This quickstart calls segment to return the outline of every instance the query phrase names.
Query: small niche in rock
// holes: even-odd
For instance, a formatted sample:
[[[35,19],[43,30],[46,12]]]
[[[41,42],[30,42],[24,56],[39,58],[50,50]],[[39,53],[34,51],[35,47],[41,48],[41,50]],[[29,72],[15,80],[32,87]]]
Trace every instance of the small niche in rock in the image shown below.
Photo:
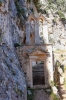
[[[26,44],[26,37],[25,35],[23,42],[23,44]]]

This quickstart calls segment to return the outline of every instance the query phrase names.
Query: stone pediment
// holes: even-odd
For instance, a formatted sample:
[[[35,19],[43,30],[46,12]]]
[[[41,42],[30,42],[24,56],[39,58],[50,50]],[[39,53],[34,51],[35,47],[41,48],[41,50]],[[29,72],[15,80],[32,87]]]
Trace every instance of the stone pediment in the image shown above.
[[[50,53],[40,49],[35,49],[37,50],[34,50],[28,54],[31,56],[44,56],[49,54]]]

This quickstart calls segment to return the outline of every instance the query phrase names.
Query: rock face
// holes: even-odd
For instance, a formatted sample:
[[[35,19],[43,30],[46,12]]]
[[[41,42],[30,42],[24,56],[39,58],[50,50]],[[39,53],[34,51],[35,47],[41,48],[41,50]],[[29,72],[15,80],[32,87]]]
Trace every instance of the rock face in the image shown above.
[[[16,51],[14,46],[19,45],[17,44],[22,44],[24,41],[25,35],[25,31],[23,25],[26,22],[22,19],[26,19],[25,12],[26,14],[27,10],[28,10],[27,16],[31,14],[31,12],[32,14],[34,9],[34,14],[38,15],[37,14],[35,10],[35,6],[33,10],[32,7],[35,5],[31,6],[33,5],[30,6],[32,10],[32,11],[26,7],[25,8],[25,3],[24,1],[26,0],[4,0],[0,0],[0,100],[27,100],[26,83],[24,74],[22,69],[21,69],[19,61],[17,55],[15,51]],[[62,21],[59,20],[59,16],[53,11],[53,9],[49,10],[48,9],[48,14],[43,14],[46,18],[46,20],[48,24],[49,41],[49,42],[53,44],[53,50],[57,49],[57,50],[61,48],[61,49],[66,49],[66,25],[60,22]],[[62,62],[66,57],[66,50],[64,55],[63,52],[63,50],[61,54]],[[46,1],[49,1],[47,0],[41,0],[43,4],[44,3],[46,6]],[[20,20],[17,16],[17,15],[19,16],[21,17],[20,18]],[[17,1],[20,3],[18,5]],[[20,14],[20,13],[23,14],[20,16]],[[57,59],[60,59],[58,58],[54,57]],[[43,7],[47,8],[44,6],[43,6]],[[64,61],[63,65],[65,63]],[[27,6],[29,6],[28,4]],[[61,47],[62,45],[62,48]]]
[[[21,36],[23,35],[21,30],[18,27],[16,23],[17,19],[16,14],[17,13],[16,8],[14,2],[14,0],[2,0],[4,1],[0,1],[0,100],[27,100],[26,84],[25,77],[23,72],[20,66],[20,64],[17,56],[15,52],[14,44],[19,42]],[[9,10],[9,6],[11,10],[10,12]]]

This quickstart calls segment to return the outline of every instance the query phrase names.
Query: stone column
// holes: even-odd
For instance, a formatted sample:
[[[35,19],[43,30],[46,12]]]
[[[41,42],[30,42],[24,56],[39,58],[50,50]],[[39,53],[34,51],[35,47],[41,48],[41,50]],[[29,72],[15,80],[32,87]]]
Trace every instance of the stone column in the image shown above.
[[[30,79],[30,87],[33,87],[33,83],[32,72],[32,59],[30,59],[30,71],[29,75]]]
[[[44,43],[48,43],[48,32],[47,23],[44,23],[43,26],[43,35]]]
[[[26,22],[26,44],[30,44],[30,22]]]
[[[37,23],[39,22],[35,23],[35,44],[40,44],[39,35],[39,23]]]
[[[52,80],[53,82],[53,67],[52,54],[52,46],[49,46],[48,49],[49,54],[47,58],[47,63],[46,61],[47,65],[48,78],[49,83],[51,83]]]

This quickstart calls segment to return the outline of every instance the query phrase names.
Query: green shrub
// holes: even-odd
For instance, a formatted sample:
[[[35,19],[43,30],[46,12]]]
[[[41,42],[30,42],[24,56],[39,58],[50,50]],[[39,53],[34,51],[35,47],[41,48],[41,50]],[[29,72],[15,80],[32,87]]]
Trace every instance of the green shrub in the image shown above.
[[[27,100],[33,100],[34,98],[34,89],[28,88],[27,91]],[[29,90],[31,93],[30,95],[28,92]]]
[[[12,70],[12,75],[16,76],[14,75],[16,75],[15,71]]]
[[[30,1],[32,0],[27,0],[28,3],[32,2]]]
[[[64,86],[66,90],[66,78],[64,78]]]
[[[40,0],[33,0],[33,2],[35,6],[36,7],[38,12],[40,12],[41,4],[40,5]]]
[[[50,5],[53,1],[54,0],[48,0],[48,1]]]
[[[56,63],[56,67],[60,67],[61,63],[57,60]]]
[[[66,20],[64,13],[60,10],[60,11],[57,12],[57,13],[59,16],[62,21],[63,19]]]
[[[17,11],[17,16],[20,18],[21,18],[21,14],[23,16],[26,21],[27,18],[26,17],[24,8],[21,8],[18,1],[16,0],[15,1],[15,3]],[[20,20],[21,20],[22,19],[20,19]]]
[[[56,0],[57,5],[63,5],[65,2],[65,0]]]
[[[0,8],[2,5],[2,1],[0,1]]]
[[[55,85],[54,81],[50,81],[50,85],[53,86]]]
[[[21,90],[17,87],[13,89],[15,90],[14,91],[19,95],[20,95],[21,98],[22,96],[22,90]]]
[[[19,43],[15,43],[14,46],[15,47],[19,47],[21,45]]]
[[[52,92],[50,96],[53,100],[61,100]]]
[[[50,37],[49,40],[50,43],[54,44],[55,43],[53,38]]]
[[[66,70],[66,64],[64,67],[64,70]]]

